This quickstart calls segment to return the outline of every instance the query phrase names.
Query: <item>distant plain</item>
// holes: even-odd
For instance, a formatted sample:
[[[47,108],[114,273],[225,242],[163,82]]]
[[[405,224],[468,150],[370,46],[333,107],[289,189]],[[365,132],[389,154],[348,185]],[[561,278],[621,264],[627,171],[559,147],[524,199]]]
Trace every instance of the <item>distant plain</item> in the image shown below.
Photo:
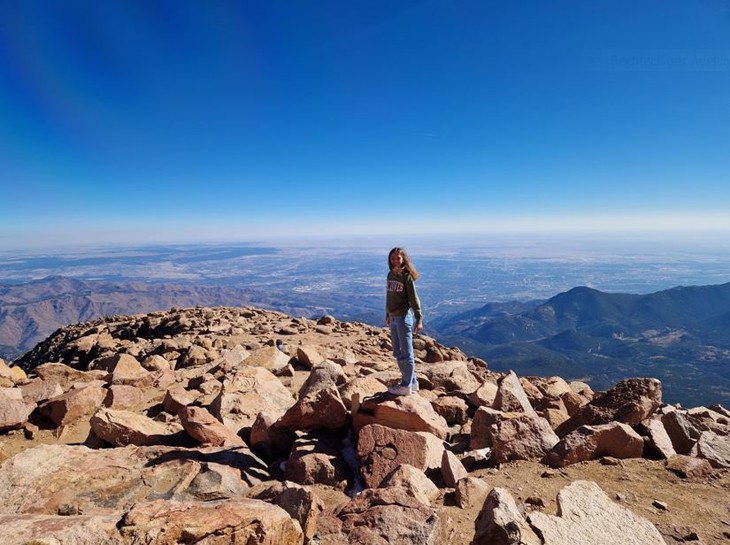
[[[245,289],[247,299],[229,301],[231,306],[253,304],[297,315],[314,316],[329,313],[340,319],[382,325],[387,252],[392,245],[405,245],[423,277],[417,283],[425,314],[425,333],[436,337],[447,328],[451,317],[490,303],[524,302],[537,303],[581,285],[610,293],[646,294],[681,286],[717,285],[730,281],[730,244],[726,237],[707,234],[700,236],[679,235],[613,236],[589,234],[565,236],[524,234],[476,237],[426,237],[408,240],[284,240],[260,242],[59,248],[44,250],[0,252],[0,285],[17,285],[55,275],[91,281],[134,282]],[[501,370],[500,362],[494,350],[489,366]],[[528,370],[535,372],[540,366],[532,361]],[[451,330],[448,341],[459,342]],[[511,368],[517,365],[512,357],[508,363]]]

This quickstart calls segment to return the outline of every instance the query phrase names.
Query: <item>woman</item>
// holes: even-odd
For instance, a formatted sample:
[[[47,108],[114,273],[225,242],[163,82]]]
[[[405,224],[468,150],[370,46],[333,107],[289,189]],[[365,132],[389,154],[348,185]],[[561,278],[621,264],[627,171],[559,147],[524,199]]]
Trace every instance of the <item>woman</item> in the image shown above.
[[[385,325],[390,327],[393,351],[402,375],[400,384],[388,387],[388,392],[397,395],[408,395],[418,390],[418,384],[415,372],[415,365],[413,345],[414,324],[416,335],[422,331],[422,316],[420,304],[414,283],[420,276],[413,265],[404,249],[397,247],[391,250],[388,257],[389,271],[387,278],[386,307]]]

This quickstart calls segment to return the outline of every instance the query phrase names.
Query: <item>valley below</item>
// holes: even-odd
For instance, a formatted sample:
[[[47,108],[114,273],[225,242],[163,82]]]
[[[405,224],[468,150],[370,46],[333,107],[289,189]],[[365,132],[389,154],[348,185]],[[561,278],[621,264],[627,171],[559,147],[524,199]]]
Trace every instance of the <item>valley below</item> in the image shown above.
[[[553,374],[586,381],[599,390],[629,376],[654,376],[663,381],[667,401],[694,405],[702,403],[730,403],[730,303],[726,294],[728,264],[712,252],[659,252],[658,247],[619,251],[606,242],[599,250],[586,246],[557,249],[537,242],[480,244],[460,247],[435,245],[413,248],[422,277],[417,284],[425,314],[425,333],[487,361],[492,369],[531,375]],[[385,255],[381,247],[296,247],[241,244],[122,247],[44,254],[0,255],[0,357],[12,362],[61,326],[109,315],[142,313],[192,306],[254,306],[309,318],[330,314],[342,320],[383,326]]]

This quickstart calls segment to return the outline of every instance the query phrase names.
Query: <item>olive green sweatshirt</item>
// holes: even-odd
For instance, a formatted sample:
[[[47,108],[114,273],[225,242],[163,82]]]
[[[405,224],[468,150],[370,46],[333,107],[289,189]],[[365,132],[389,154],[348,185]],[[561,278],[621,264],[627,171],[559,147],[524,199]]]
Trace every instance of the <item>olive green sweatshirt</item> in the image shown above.
[[[386,317],[401,317],[406,315],[409,309],[413,309],[416,323],[422,322],[422,316],[420,303],[412,277],[406,271],[399,275],[390,270],[387,279],[386,306]]]

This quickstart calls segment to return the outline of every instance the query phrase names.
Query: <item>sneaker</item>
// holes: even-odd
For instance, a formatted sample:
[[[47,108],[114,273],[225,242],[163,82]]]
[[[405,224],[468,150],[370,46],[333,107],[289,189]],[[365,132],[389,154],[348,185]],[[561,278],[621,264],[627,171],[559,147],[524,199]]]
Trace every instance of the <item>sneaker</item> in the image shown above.
[[[388,387],[388,392],[394,395],[402,396],[409,395],[413,392],[408,386],[398,385],[392,385]]]

